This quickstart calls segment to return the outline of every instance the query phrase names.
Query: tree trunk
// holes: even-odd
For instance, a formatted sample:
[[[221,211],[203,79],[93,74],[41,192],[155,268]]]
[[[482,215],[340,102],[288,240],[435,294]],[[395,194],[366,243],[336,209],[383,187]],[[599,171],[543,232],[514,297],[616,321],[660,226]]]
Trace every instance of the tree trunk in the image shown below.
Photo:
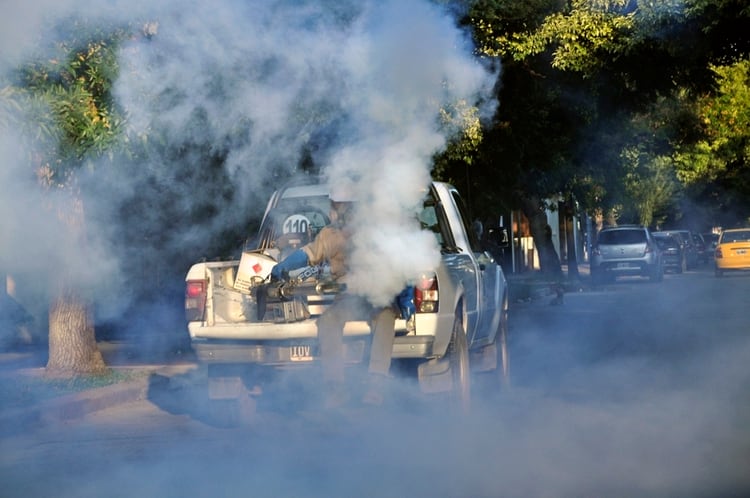
[[[91,306],[75,292],[68,288],[63,288],[51,301],[49,313],[49,356],[46,368],[46,375],[54,377],[72,377],[80,375],[99,375],[107,373],[108,369],[106,365],[96,342]]]
[[[56,377],[72,377],[82,375],[102,375],[109,371],[98,348],[95,336],[92,305],[74,282],[74,278],[63,269],[56,284],[51,286],[52,293],[49,311],[49,352],[46,375]],[[85,253],[87,243],[83,203],[77,192],[76,180],[72,177],[66,188],[70,191],[69,203],[58,207],[57,218],[68,228],[67,232],[78,245],[78,254]]]
[[[574,214],[576,214],[575,209],[575,204],[570,198],[564,203],[563,216],[565,229],[566,233],[567,273],[568,280],[575,281],[581,280],[577,261],[577,248],[575,238]]]
[[[574,238],[574,233],[572,220],[566,220],[566,227],[567,261],[567,274],[568,280],[575,281],[580,279],[580,275],[578,266],[576,253],[577,249]]]

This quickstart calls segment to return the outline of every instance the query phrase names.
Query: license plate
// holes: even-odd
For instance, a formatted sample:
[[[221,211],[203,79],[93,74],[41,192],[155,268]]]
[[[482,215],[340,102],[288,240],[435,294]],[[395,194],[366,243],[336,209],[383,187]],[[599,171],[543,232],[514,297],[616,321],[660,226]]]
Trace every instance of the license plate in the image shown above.
[[[290,346],[290,360],[293,361],[300,361],[300,362],[313,360],[312,351],[312,347],[309,345],[300,345],[296,346]]]
[[[744,249],[738,249],[737,251],[736,249],[736,254],[741,255],[747,254],[745,253],[748,252]]]
[[[630,263],[618,263],[617,266],[617,268],[629,268],[631,267]]]

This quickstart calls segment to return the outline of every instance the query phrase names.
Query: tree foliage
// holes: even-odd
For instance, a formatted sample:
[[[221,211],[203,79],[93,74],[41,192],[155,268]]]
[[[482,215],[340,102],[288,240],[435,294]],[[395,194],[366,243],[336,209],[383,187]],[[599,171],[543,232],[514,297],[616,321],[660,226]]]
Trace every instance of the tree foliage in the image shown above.
[[[477,175],[485,178],[489,169],[496,168],[495,181],[525,194],[536,193],[540,198],[571,191],[589,211],[611,210],[614,218],[653,223],[680,217],[675,213],[688,189],[690,176],[730,167],[737,180],[747,168],[746,156],[738,153],[747,134],[741,118],[728,112],[729,101],[722,111],[716,111],[715,88],[727,85],[728,80],[714,69],[722,60],[747,61],[748,37],[741,27],[747,23],[750,11],[742,2],[701,0],[653,2],[635,2],[624,0],[593,0],[514,2],[499,0],[478,0],[467,17],[482,53],[500,57],[503,63],[499,113],[483,152],[486,159]],[[739,92],[735,92],[731,105],[738,109],[748,109]],[[737,123],[735,137],[727,142],[713,138],[717,133],[728,140],[732,123]],[[741,76],[735,76],[737,90],[743,89]],[[714,121],[712,129],[705,126],[706,121]],[[713,112],[705,105],[714,102]],[[674,150],[684,151],[677,158]],[[731,98],[722,90],[723,99]]]
[[[590,76],[606,62],[624,52],[632,41],[634,22],[633,14],[628,12],[628,4],[627,0],[601,1],[574,0],[569,10],[552,12],[543,19],[535,29],[519,31],[497,31],[493,24],[478,18],[477,27],[485,44],[482,50],[486,53],[522,61],[551,49],[551,67],[555,69],[574,71]]]
[[[750,131],[750,60],[745,59],[726,66],[711,66],[716,76],[716,90],[702,95],[692,103],[697,117],[698,140],[680,144],[675,147],[675,162],[677,175],[696,197],[710,203],[716,210],[715,214],[725,223],[734,224],[750,216]],[[732,212],[743,213],[733,217],[727,215]]]
[[[70,29],[71,37],[58,42],[56,50],[58,57],[33,60],[21,67],[16,76],[16,95],[23,100],[22,107],[28,112],[23,122],[38,126],[38,130],[26,130],[32,136],[50,146],[43,151],[41,162],[50,168],[49,180],[61,185],[66,183],[67,171],[79,167],[93,158],[110,154],[117,143],[122,119],[114,103],[111,91],[118,69],[116,51],[118,42],[126,33],[122,30],[116,29],[108,31],[89,27],[80,22],[74,22]]]

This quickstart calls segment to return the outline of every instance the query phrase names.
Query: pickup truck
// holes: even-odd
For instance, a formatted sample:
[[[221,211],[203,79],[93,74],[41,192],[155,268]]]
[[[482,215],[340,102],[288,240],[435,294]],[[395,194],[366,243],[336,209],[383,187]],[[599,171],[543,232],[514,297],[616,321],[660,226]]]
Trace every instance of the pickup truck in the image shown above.
[[[316,318],[325,311],[340,290],[329,280],[326,266],[302,268],[290,276],[291,281],[272,285],[269,278],[271,268],[287,254],[309,241],[327,222],[330,203],[326,184],[291,184],[276,191],[269,201],[258,232],[251,247],[245,247],[239,260],[197,263],[190,268],[186,277],[185,311],[191,344],[200,364],[207,366],[208,397],[215,416],[241,420],[254,410],[255,397],[263,391],[262,382],[273,371],[312,366],[318,362]],[[407,320],[397,317],[393,361],[414,364],[420,390],[424,393],[446,393],[455,406],[465,409],[470,405],[472,378],[499,390],[508,379],[508,358],[506,344],[508,317],[508,285],[501,266],[482,248],[469,220],[464,202],[456,189],[448,183],[433,182],[425,190],[421,210],[415,213],[422,228],[433,233],[441,253],[436,267],[416,272],[413,279],[416,313]],[[367,321],[347,322],[344,331],[346,363],[356,364],[363,361],[370,329]]]

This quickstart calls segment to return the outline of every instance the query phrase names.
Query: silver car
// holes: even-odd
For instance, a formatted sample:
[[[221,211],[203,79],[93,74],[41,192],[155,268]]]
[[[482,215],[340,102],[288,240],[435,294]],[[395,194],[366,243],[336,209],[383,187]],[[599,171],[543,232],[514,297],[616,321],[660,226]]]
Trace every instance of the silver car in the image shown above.
[[[647,227],[632,225],[627,225],[602,229],[593,248],[590,266],[592,280],[595,284],[614,281],[618,276],[639,276],[646,277],[653,281],[662,281],[664,271],[662,254],[651,232]]]

